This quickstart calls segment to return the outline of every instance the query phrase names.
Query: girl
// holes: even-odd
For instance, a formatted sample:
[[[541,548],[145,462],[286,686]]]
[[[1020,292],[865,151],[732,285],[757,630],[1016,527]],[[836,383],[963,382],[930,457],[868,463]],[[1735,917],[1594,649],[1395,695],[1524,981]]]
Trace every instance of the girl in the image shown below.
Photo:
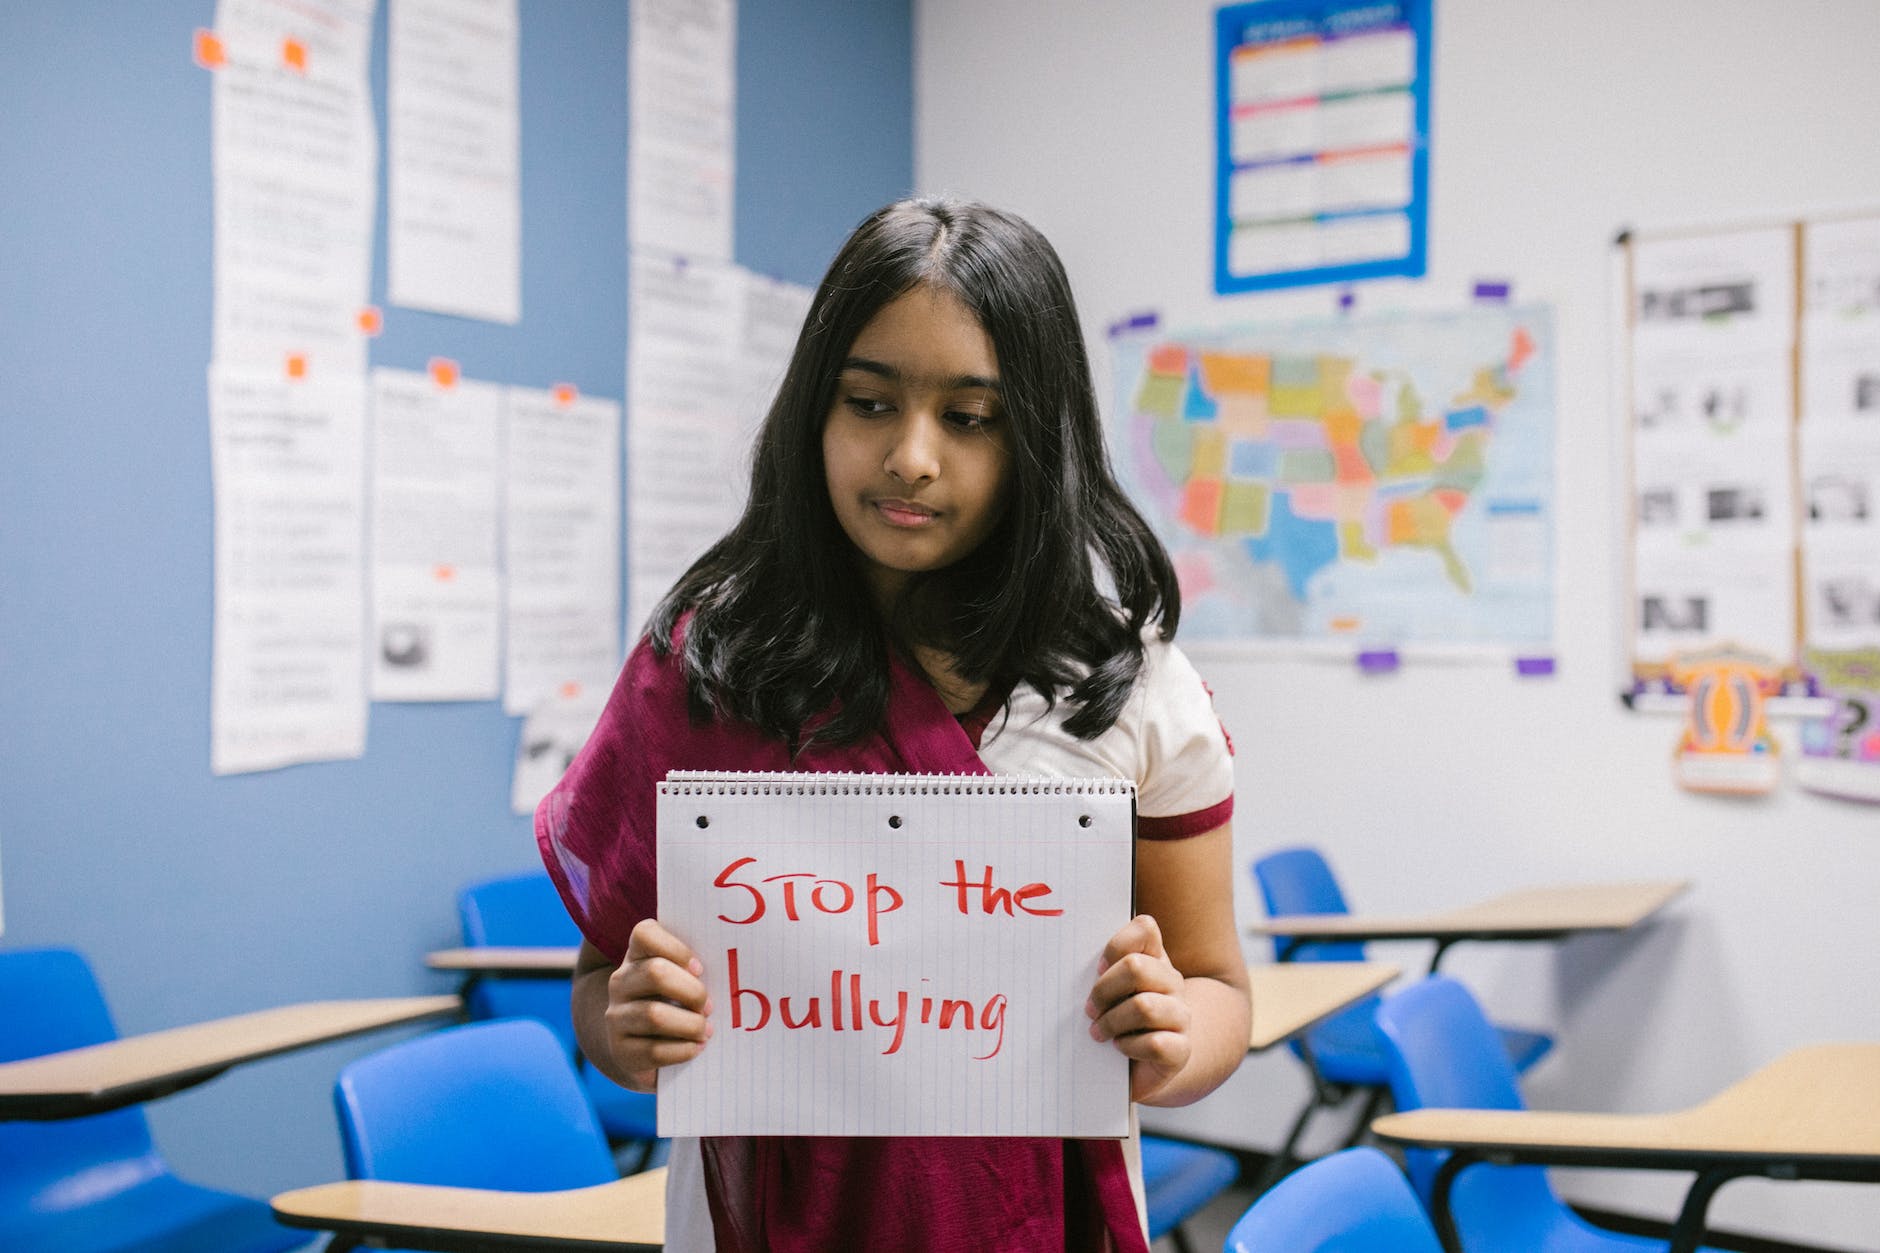
[[[1110,476],[1077,315],[1060,261],[1045,239],[1020,219],[977,204],[915,199],[877,211],[845,243],[820,286],[757,447],[743,518],[683,576],[654,614],[586,748],[536,814],[537,835],[548,867],[586,938],[575,973],[574,1012],[584,1053],[619,1083],[652,1092],[659,1069],[697,1056],[714,1030],[697,956],[655,919],[655,786],[670,769],[1036,774],[1127,777],[1138,783],[1137,916],[1111,939],[1086,1007],[1091,1032],[1131,1058],[1131,1098],[1160,1106],[1190,1103],[1218,1086],[1244,1055],[1250,1022],[1245,970],[1230,906],[1232,775],[1228,744],[1198,677],[1171,643],[1180,605],[1169,559]],[[1147,1250],[1134,1140],[710,1138],[674,1144],[667,1205],[668,1250]]]

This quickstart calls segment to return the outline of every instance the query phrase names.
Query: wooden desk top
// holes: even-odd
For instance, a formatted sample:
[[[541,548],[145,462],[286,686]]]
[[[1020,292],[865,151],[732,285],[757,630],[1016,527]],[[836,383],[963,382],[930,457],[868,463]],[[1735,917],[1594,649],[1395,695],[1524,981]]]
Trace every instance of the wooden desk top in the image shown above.
[[[1371,1127],[1380,1138],[1418,1147],[1465,1148],[1484,1155],[1577,1164],[1699,1166],[1736,1160],[1869,1165],[1880,1174],[1880,1044],[1813,1045],[1787,1053],[1701,1104],[1678,1112],[1644,1115],[1554,1112],[1426,1109],[1388,1115],[1374,1121]]]
[[[1401,973],[1397,965],[1381,962],[1302,962],[1248,966],[1252,1005],[1251,1051],[1264,1050],[1299,1034],[1388,984]]]
[[[663,1247],[665,1171],[664,1167],[592,1187],[539,1194],[368,1181],[337,1182],[283,1193],[272,1198],[271,1205],[277,1219],[288,1226],[370,1237],[407,1248],[463,1250],[645,1250]]]
[[[96,1113],[163,1096],[207,1080],[234,1065],[391,1026],[454,1014],[462,1009],[457,995],[308,1002],[198,1023],[0,1064],[0,1119],[56,1119]]]
[[[1550,938],[1582,931],[1620,931],[1639,924],[1691,886],[1688,879],[1540,887],[1508,893],[1468,907],[1428,914],[1398,915],[1327,914],[1278,916],[1251,925],[1249,930],[1263,935],[1332,940],[1447,939],[1467,938],[1488,939]]]
[[[458,971],[472,974],[571,975],[575,965],[578,949],[574,947],[517,947],[483,946],[446,949],[428,953],[424,963],[431,969]]]

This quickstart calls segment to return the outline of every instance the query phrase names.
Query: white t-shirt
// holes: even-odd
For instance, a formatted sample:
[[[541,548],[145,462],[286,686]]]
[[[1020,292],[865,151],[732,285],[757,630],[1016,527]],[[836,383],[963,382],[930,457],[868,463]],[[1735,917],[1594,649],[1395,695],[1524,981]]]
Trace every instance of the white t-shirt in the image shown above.
[[[1020,684],[1011,695],[1006,712],[994,714],[979,745],[979,757],[994,773],[1076,777],[1115,777],[1133,780],[1137,786],[1138,837],[1170,840],[1220,827],[1231,815],[1233,787],[1232,750],[1201,678],[1177,646],[1152,637],[1145,639],[1144,668],[1120,716],[1110,728],[1092,740],[1077,740],[1062,725],[1074,710],[1061,696],[1054,708],[1029,684]]]

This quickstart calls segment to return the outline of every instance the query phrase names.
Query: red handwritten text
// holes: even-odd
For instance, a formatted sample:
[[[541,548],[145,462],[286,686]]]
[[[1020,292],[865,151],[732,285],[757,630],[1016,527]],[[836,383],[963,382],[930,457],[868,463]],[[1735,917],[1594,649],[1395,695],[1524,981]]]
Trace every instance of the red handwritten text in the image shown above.
[[[831,915],[846,913],[856,905],[858,894],[855,888],[843,880],[817,877],[808,871],[792,871],[768,876],[758,881],[764,884],[779,884],[780,888],[774,890],[779,897],[784,915],[790,921],[802,920],[805,897],[809,908]],[[712,880],[715,887],[740,890],[750,893],[750,910],[743,918],[720,913],[719,920],[734,925],[750,925],[762,919],[770,909],[770,902],[762,889],[750,883],[733,880],[732,875],[757,862],[755,857],[743,857],[730,863]],[[894,887],[879,882],[878,875],[872,872],[867,875],[862,895],[866,915],[869,946],[879,945],[879,918],[900,909],[905,901]],[[799,893],[799,879],[813,881]]]
[[[993,886],[993,867],[986,865],[981,879],[968,881],[964,860],[955,860],[956,879],[942,881],[941,886],[957,889],[957,910],[962,915],[971,913],[969,891],[978,888],[980,909],[983,914],[992,914],[1001,908],[1007,916],[1015,916],[1014,908],[1032,916],[1061,916],[1063,909],[1037,908],[1028,903],[1031,899],[1051,895],[1052,889],[1044,883],[1030,883],[1013,890]]]
[[[892,1055],[902,1048],[911,1006],[918,1011],[918,1024],[939,1030],[990,1033],[992,1037],[990,1051],[974,1055],[974,1060],[989,1060],[1001,1051],[1007,997],[996,993],[977,1008],[971,1000],[924,994],[912,999],[908,990],[894,991],[892,1016],[884,1013],[882,996],[864,998],[862,973],[831,970],[827,1002],[821,995],[808,996],[800,1012],[793,1009],[793,996],[774,997],[776,1024],[791,1032],[805,1029],[861,1032],[867,1024],[893,1032],[882,1055]],[[773,1020],[773,995],[741,984],[738,948],[726,951],[732,1029],[753,1032],[765,1029]]]

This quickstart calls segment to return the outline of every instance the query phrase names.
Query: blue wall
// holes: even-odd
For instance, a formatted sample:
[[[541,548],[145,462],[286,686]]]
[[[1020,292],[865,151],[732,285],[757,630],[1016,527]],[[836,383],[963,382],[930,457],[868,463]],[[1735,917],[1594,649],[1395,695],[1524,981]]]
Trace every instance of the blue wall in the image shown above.
[[[535,865],[529,823],[507,811],[517,722],[493,703],[373,706],[365,758],[216,780],[208,773],[212,547],[206,394],[211,294],[210,81],[190,60],[191,31],[214,23],[210,0],[21,0],[0,10],[0,524],[0,876],[7,947],[65,943],[89,954],[125,1033],[301,999],[442,992],[451,984],[421,967],[423,952],[458,941],[453,894],[464,881]],[[522,0],[523,322],[510,328],[390,308],[372,363],[419,369],[433,354],[458,358],[467,376],[537,386],[568,379],[593,396],[624,397],[627,0]],[[910,0],[744,0],[740,7],[736,260],[799,282],[812,283],[847,230],[869,210],[911,190],[912,73]],[[149,1107],[158,1141],[178,1169],[202,1181],[257,1194],[339,1177],[342,1168],[328,1095],[335,1070],[385,1036],[259,1063]],[[374,88],[385,99],[382,2]],[[385,303],[382,241],[373,292]]]

